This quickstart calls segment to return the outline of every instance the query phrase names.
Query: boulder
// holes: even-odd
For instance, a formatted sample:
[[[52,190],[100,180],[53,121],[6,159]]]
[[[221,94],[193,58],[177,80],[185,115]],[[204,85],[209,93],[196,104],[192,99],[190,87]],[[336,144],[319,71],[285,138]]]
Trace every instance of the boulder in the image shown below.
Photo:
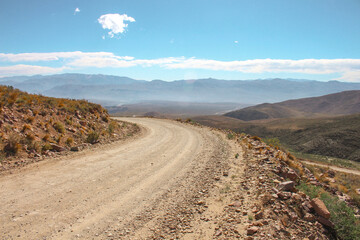
[[[74,146],[73,148],[72,146],[70,150],[76,152],[80,150],[79,146]]]
[[[299,176],[293,169],[289,168],[286,174],[286,178],[291,179],[289,180],[295,181],[301,178]]]
[[[287,182],[283,182],[279,184],[278,189],[281,191],[292,191],[294,190],[295,182],[293,181],[285,181]]]
[[[329,219],[330,217],[330,213],[323,202],[323,201],[318,198],[315,198],[310,202],[315,211],[318,215],[324,217],[322,218]]]
[[[325,218],[321,216],[320,215],[317,219],[321,224],[330,228],[334,228],[334,223],[333,223],[328,219]]]
[[[252,235],[257,232],[259,228],[255,226],[252,226],[248,228],[247,231],[247,235]]]
[[[65,149],[64,147],[51,143],[50,144],[53,150],[59,152],[66,151],[66,147]]]

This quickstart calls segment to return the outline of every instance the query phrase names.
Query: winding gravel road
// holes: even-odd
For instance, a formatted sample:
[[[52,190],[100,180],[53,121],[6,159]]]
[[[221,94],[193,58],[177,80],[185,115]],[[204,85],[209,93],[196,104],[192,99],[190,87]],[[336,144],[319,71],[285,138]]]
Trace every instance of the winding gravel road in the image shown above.
[[[160,201],[164,202],[164,194],[177,188],[188,189],[200,178],[194,169],[205,169],[210,161],[225,161],[228,157],[226,153],[229,149],[225,137],[216,131],[168,120],[141,118],[120,118],[122,120],[139,124],[142,129],[140,135],[121,142],[117,142],[57,159],[52,159],[34,164],[10,174],[0,176],[0,239],[117,239],[117,230],[122,230],[137,218],[141,217],[143,212],[155,209]],[[137,231],[136,236],[145,237],[146,232],[135,228],[131,231]],[[174,198],[165,200],[171,204],[178,196],[187,197],[179,191],[179,195],[173,194]],[[153,212],[151,216],[156,215],[165,210],[158,209]],[[144,224],[152,219],[143,219]]]

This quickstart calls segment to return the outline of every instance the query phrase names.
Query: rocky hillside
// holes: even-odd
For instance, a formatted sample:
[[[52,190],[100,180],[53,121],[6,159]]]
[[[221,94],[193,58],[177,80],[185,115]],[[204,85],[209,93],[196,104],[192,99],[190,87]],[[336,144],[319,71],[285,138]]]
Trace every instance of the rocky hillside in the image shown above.
[[[249,107],[235,111],[230,112],[224,115],[246,121],[277,118],[291,118],[310,117],[333,116],[360,113],[360,91],[345,91],[343,92],[326,95],[319,97],[296,99],[272,104],[266,103]]]
[[[51,156],[70,151],[78,151],[93,144],[111,141],[130,135],[138,131],[138,127],[131,124],[121,123],[110,119],[107,111],[99,105],[82,100],[74,100],[53,98],[30,94],[25,93],[11,87],[0,86],[0,171],[24,165],[30,162],[38,161],[48,156]]]
[[[339,183],[338,173],[328,170],[321,174],[313,173],[292,155],[264,143],[259,138],[242,135],[234,135],[230,133],[243,147],[244,151],[245,171],[247,178],[238,188],[243,189],[252,197],[248,207],[252,210],[242,213],[248,216],[247,239],[357,239],[360,233],[359,206],[354,199],[343,192],[343,188]],[[233,198],[234,202],[227,210],[227,215],[234,215],[234,212],[243,212],[236,209],[237,205],[243,206],[244,197]],[[221,234],[234,232],[230,226],[221,230]]]

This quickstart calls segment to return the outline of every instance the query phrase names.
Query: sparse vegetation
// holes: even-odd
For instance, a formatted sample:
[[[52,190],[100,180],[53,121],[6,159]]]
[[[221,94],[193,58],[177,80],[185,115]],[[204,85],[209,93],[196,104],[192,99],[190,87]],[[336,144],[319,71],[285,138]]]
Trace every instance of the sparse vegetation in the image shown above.
[[[86,141],[87,142],[93,144],[94,144],[98,142],[99,134],[97,132],[91,131],[88,135]]]
[[[227,138],[230,140],[234,139],[234,134],[230,132],[227,134]]]
[[[0,123],[1,127],[0,134],[0,158],[8,160],[1,163],[0,167],[0,171],[21,166],[29,162],[32,162],[31,158],[37,158],[41,155],[51,156],[48,151],[60,154],[63,150],[85,142],[95,143],[104,141],[105,142],[116,139],[121,138],[136,132],[139,128],[132,125],[124,125],[120,128],[119,122],[110,119],[107,111],[99,105],[82,100],[60,99],[25,93],[11,87],[0,86]],[[17,159],[23,159],[18,162]]]
[[[57,123],[54,123],[53,128],[54,126],[54,129],[60,133],[65,133],[65,128],[63,124],[59,122],[55,122]]]
[[[74,141],[72,137],[68,137],[65,142],[68,146],[71,146],[72,145]]]
[[[322,200],[330,212],[331,214],[331,221],[334,223],[336,232],[340,239],[346,239],[350,240],[355,239],[360,235],[360,222],[355,217],[353,209],[348,206],[345,202],[341,201],[335,196],[330,195],[330,194],[320,187],[304,183],[301,183],[297,188],[305,193],[312,199],[318,197]]]
[[[4,153],[8,156],[12,156],[17,154],[21,147],[20,143],[19,142],[19,136],[15,135],[16,134],[11,134],[3,149]]]
[[[118,125],[115,121],[110,121],[109,125],[108,126],[108,130],[109,134],[112,134]]]

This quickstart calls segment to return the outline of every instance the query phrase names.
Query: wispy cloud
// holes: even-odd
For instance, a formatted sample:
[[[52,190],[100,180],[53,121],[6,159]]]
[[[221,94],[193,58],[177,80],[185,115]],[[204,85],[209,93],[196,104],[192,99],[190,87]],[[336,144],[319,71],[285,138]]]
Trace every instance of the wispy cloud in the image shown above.
[[[90,57],[116,57],[113,53],[107,52],[87,52],[76,51],[72,52],[61,52],[39,53],[21,53],[17,54],[7,53],[0,53],[0,61],[7,62],[27,62],[48,61],[56,61],[60,59],[69,59],[73,58]]]
[[[300,60],[278,59],[261,59],[238,61],[221,61],[205,59],[188,58],[180,62],[167,65],[168,68],[175,69],[204,69],[211,70],[234,71],[247,73],[282,72],[287,72],[311,74],[326,74],[346,72],[360,69],[360,59],[304,59]]]
[[[78,8],[77,7],[74,11],[74,15],[75,15],[80,12],[80,9]]]
[[[12,63],[17,63],[40,62],[45,64],[48,62],[55,62],[60,65],[60,68],[52,68],[44,66],[23,65],[19,65],[4,67],[0,69],[1,75],[39,74],[57,72],[65,69],[100,68],[115,68],[144,67],[159,67],[165,69],[200,69],[214,71],[229,71],[245,73],[290,73],[313,74],[337,74],[342,76],[337,80],[348,81],[360,81],[360,59],[303,59],[299,60],[283,59],[260,59],[237,61],[223,61],[208,59],[204,59],[180,57],[172,57],[149,59],[139,59],[129,56],[118,56],[110,52],[84,52],[77,51],[73,52],[32,53],[22,53],[18,54],[6,53],[0,53],[0,62],[4,62],[8,65]]]
[[[20,65],[6,66],[0,66],[0,77],[11,76],[27,75],[46,74],[53,74],[62,72],[67,68],[65,67],[55,68],[51,67],[41,66],[28,65],[18,64]]]
[[[106,14],[104,15],[103,15],[98,18],[98,22],[101,24],[103,29],[109,29],[108,35],[112,38],[116,35],[120,34],[125,32],[128,25],[125,21],[131,22],[135,22],[134,18],[129,16],[126,14]]]

